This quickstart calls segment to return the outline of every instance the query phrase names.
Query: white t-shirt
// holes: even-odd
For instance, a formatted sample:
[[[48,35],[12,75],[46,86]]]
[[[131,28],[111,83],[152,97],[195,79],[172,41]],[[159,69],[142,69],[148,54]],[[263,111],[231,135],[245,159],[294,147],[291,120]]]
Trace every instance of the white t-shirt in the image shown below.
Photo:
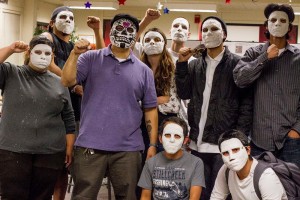
[[[211,196],[210,200],[225,200],[227,196],[231,193],[232,199],[237,200],[259,200],[256,194],[254,187],[253,180],[254,170],[259,162],[253,158],[253,162],[250,171],[249,175],[244,179],[240,180],[235,172],[231,170],[229,171],[228,180],[227,184],[225,172],[227,168],[225,165],[222,166],[218,173],[213,190]],[[270,167],[263,172],[259,181],[259,189],[262,196],[262,200],[286,200],[288,199],[286,195],[285,191],[279,179],[275,173]]]

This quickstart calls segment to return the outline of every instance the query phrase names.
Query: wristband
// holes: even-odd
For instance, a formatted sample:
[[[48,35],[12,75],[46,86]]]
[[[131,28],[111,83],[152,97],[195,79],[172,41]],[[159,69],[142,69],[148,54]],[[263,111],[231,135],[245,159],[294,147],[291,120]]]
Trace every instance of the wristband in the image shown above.
[[[154,146],[152,147],[157,147],[157,144],[153,144],[151,143],[150,142],[149,147]]]

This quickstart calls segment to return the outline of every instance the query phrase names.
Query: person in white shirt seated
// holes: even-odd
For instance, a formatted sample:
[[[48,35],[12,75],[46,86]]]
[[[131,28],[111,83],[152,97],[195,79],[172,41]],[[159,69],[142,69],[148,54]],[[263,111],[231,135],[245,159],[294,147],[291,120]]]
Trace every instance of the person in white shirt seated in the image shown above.
[[[256,159],[250,156],[251,149],[246,135],[240,131],[234,130],[229,130],[222,134],[219,139],[218,144],[224,164],[219,171],[217,176],[210,200],[225,200],[230,193],[233,200],[258,200],[260,199],[255,192],[253,179],[254,171],[258,163]],[[283,200],[288,199],[285,190],[278,177],[271,168],[267,168],[260,177],[258,184],[262,200]],[[228,178],[226,174],[227,167],[229,169]]]

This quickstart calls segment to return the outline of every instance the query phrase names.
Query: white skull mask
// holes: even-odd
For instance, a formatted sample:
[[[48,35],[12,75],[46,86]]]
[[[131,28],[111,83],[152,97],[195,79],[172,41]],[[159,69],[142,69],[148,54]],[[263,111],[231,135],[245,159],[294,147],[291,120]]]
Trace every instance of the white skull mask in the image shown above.
[[[151,55],[160,54],[163,52],[164,46],[165,44],[163,36],[158,32],[154,31],[149,31],[144,37],[143,43],[144,45],[144,51],[147,55]]]
[[[202,37],[204,44],[206,48],[213,48],[217,47],[223,42],[224,36],[224,35],[221,24],[220,22],[214,19],[209,19],[205,21],[202,26]]]
[[[231,138],[231,139],[223,141],[220,146],[222,157],[224,164],[230,169],[237,172],[238,171],[240,171],[245,165],[248,159],[248,153],[245,146],[244,147],[242,143],[239,139],[235,138]]]
[[[61,12],[57,14],[57,16],[55,20],[55,25],[57,29],[58,30],[66,34],[71,34],[73,32],[74,28],[74,17],[72,12],[68,11],[61,11]]]
[[[136,39],[137,28],[136,27],[133,23],[133,22],[127,19],[120,19],[116,21],[113,24],[111,28],[110,35],[110,40],[112,44],[118,47],[123,48],[129,48],[135,43]]]
[[[268,29],[271,35],[275,36],[276,37],[282,37],[288,32],[289,28],[289,21],[288,16],[285,12],[281,11],[275,11],[271,13],[268,20]]]

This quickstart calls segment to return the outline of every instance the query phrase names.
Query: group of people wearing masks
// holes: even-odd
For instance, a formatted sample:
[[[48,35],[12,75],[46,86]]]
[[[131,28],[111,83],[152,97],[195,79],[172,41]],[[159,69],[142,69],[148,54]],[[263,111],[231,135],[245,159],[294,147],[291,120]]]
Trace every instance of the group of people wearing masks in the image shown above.
[[[226,24],[220,17],[210,16],[204,19],[201,25],[202,39],[205,49],[198,58],[194,57],[197,50],[184,46],[190,35],[188,21],[181,17],[174,20],[170,30],[172,41],[168,49],[166,35],[159,28],[150,28],[144,35],[140,43],[136,42],[149,24],[160,17],[159,10],[148,9],[140,24],[136,17],[126,14],[116,14],[111,21],[110,45],[105,47],[100,26],[100,18],[89,16],[86,24],[94,30],[97,50],[90,50],[90,43],[84,38],[73,43],[69,41],[74,27],[74,15],[68,7],[60,7],[54,10],[51,19],[49,32],[33,38],[28,45],[20,40],[0,49],[0,88],[3,94],[3,107],[0,128],[0,199],[52,199],[64,199],[68,174],[66,168],[70,169],[74,183],[72,200],[96,199],[104,177],[110,177],[116,199],[184,199],[225,200],[231,194],[232,199],[288,199],[285,191],[278,177],[271,168],[264,172],[259,182],[260,198],[255,194],[253,183],[253,173],[258,162],[254,157],[267,149],[282,160],[299,164],[300,152],[300,50],[287,42],[294,18],[293,10],[290,5],[268,4],[264,10],[267,42],[247,50],[242,58],[230,52],[224,44],[228,33]],[[20,66],[4,62],[11,54],[25,52],[25,64]],[[230,169],[227,181],[225,174],[226,169]],[[189,148],[183,149],[183,144]]]

